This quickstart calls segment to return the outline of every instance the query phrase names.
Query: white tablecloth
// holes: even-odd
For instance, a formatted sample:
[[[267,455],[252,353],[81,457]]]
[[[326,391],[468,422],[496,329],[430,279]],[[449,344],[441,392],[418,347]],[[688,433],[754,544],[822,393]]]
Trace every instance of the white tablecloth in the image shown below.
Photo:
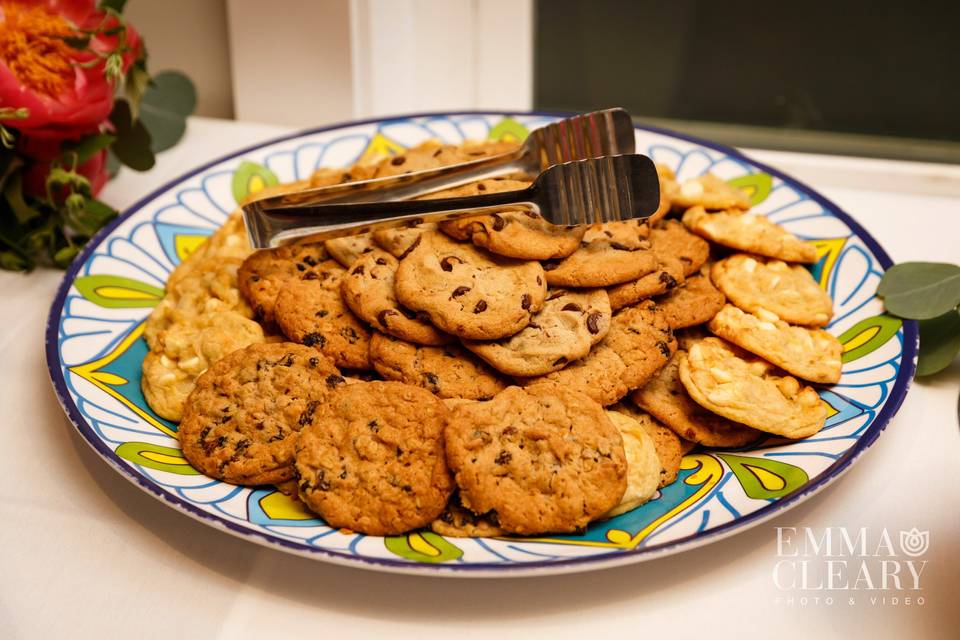
[[[958,637],[960,626],[960,434],[957,421],[958,363],[933,381],[914,383],[901,410],[877,442],[837,484],[775,519],[728,539],[677,555],[624,568],[555,577],[503,580],[453,580],[392,575],[333,566],[269,550],[209,528],[165,506],[122,479],[89,449],[62,414],[50,386],[43,354],[43,325],[61,273],[42,269],[28,275],[0,273],[0,317],[2,357],[0,467],[0,638],[91,637],[179,638],[304,637],[466,638],[683,637]],[[903,605],[903,592],[875,592],[888,601],[871,603],[862,591],[855,604],[801,604],[799,591],[783,592],[773,583],[777,527],[835,527],[930,531],[921,584],[924,604]],[[871,232],[895,260],[960,261],[960,198],[888,191],[890,174],[916,173],[916,166],[883,162],[883,172],[867,161],[822,159],[843,164],[848,188],[824,177],[817,156],[755,153],[758,158],[786,167],[811,168],[809,179]],[[155,169],[145,175],[124,171],[102,196],[121,209],[192,166],[282,132],[278,128],[194,118],[183,143],[161,156]]]

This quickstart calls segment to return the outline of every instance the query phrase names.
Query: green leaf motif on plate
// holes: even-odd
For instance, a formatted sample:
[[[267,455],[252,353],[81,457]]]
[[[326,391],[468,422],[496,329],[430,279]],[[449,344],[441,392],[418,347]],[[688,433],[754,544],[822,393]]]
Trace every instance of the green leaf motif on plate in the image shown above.
[[[780,499],[806,484],[809,479],[808,474],[800,467],[783,462],[766,458],[742,456],[723,453],[717,453],[716,455],[726,463],[739,481],[745,492],[750,498],[765,500]]]
[[[960,305],[960,266],[946,263],[916,262],[908,262],[895,265],[886,271],[877,290],[877,295],[884,298],[884,304],[887,311],[902,318],[926,320],[941,316]]]
[[[510,117],[506,117],[490,129],[488,136],[489,140],[508,140],[506,141],[514,140],[520,142],[524,141],[529,135],[529,131],[524,125]]]
[[[919,321],[920,339],[919,355],[916,376],[924,376],[936,373],[947,367],[960,351],[960,310],[954,309],[942,315],[932,319]]]
[[[398,536],[384,537],[385,548],[399,557],[424,563],[440,563],[452,561],[462,556],[462,550],[437,534],[426,531]]]
[[[232,192],[237,205],[242,204],[247,197],[265,188],[279,183],[279,179],[270,169],[258,164],[244,160],[234,172],[232,180]]]
[[[754,173],[731,179],[726,182],[731,186],[737,188],[746,193],[750,201],[751,206],[756,206],[766,200],[772,189],[772,176],[766,173]]]
[[[840,335],[838,339],[843,346],[842,363],[848,363],[871,353],[885,344],[899,331],[902,325],[902,320],[885,314],[881,314],[860,321]]]
[[[138,465],[161,471],[182,475],[197,475],[201,473],[193,468],[183,456],[179,449],[141,442],[125,442],[116,448],[115,453],[122,458]]]
[[[163,297],[164,293],[163,289],[132,279],[114,275],[105,274],[77,277],[73,284],[84,298],[104,308],[147,308],[156,306]]]

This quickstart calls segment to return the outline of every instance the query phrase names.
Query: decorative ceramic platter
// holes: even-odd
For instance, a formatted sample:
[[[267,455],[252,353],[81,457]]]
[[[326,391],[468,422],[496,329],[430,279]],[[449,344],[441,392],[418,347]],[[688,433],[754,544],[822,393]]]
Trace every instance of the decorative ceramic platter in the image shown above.
[[[813,275],[834,300],[835,318],[828,329],[844,344],[842,381],[818,392],[830,408],[825,428],[815,436],[795,443],[772,437],[743,450],[700,450],[684,457],[678,479],[641,508],[591,526],[584,534],[524,539],[446,539],[428,531],[384,538],[333,530],[272,487],[244,488],[209,479],[195,471],[180,454],[175,425],[152,413],[140,390],[141,362],[148,349],[141,336],[145,319],[161,298],[167,274],[221,224],[240,199],[266,185],[306,178],[320,166],[347,166],[365,155],[396,154],[431,137],[453,144],[468,139],[524,138],[528,131],[558,118],[550,114],[461,113],[425,115],[324,127],[251,147],[195,169],[144,198],[95,238],[69,269],[53,303],[46,333],[47,364],[56,392],[71,421],[100,456],[124,477],[174,508],[212,526],[263,545],[330,562],[389,571],[440,575],[501,576],[558,573],[631,563],[695,547],[756,525],[809,497],[834,480],[874,442],[899,407],[913,374],[917,343],[916,325],[887,316],[873,292],[891,259],[857,223],[813,190],[728,148],[661,130],[637,127],[637,151],[673,168],[681,180],[711,172],[748,192],[757,211],[818,246],[819,261],[811,267]]]

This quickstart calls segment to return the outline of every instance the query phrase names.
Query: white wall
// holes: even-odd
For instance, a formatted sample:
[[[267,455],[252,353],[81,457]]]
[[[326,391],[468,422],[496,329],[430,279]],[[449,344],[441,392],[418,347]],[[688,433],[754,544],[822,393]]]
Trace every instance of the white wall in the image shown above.
[[[532,58],[533,0],[129,0],[126,14],[147,39],[152,72],[172,67],[188,73],[198,88],[198,114],[302,127],[363,117],[434,110],[481,109],[526,109],[532,107]]]
[[[226,9],[226,0],[129,0],[123,13],[145,38],[149,54],[148,65],[152,73],[168,69],[175,69],[186,73],[194,82],[198,91],[197,114],[214,117],[231,118],[234,114]]]
[[[235,102],[237,119],[304,127],[352,118],[353,106],[349,0],[227,0]]]

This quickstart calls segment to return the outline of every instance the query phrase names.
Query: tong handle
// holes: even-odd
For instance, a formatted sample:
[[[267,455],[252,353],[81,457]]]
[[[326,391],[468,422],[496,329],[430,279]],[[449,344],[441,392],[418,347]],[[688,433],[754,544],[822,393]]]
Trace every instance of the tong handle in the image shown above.
[[[454,165],[449,165],[403,174],[310,189],[266,198],[267,206],[306,205],[332,203],[373,203],[389,201],[414,199],[428,194],[477,181],[524,170],[523,156],[526,150],[521,149]]]
[[[465,197],[363,203],[303,204],[271,205],[271,198],[252,202],[242,208],[252,247],[278,246],[287,240],[308,235],[314,230],[316,239],[329,239],[341,236],[367,232],[375,228],[392,227],[447,220],[468,214],[472,215],[507,208],[525,207],[538,214],[540,210],[538,201],[539,188],[535,185],[525,189]]]

